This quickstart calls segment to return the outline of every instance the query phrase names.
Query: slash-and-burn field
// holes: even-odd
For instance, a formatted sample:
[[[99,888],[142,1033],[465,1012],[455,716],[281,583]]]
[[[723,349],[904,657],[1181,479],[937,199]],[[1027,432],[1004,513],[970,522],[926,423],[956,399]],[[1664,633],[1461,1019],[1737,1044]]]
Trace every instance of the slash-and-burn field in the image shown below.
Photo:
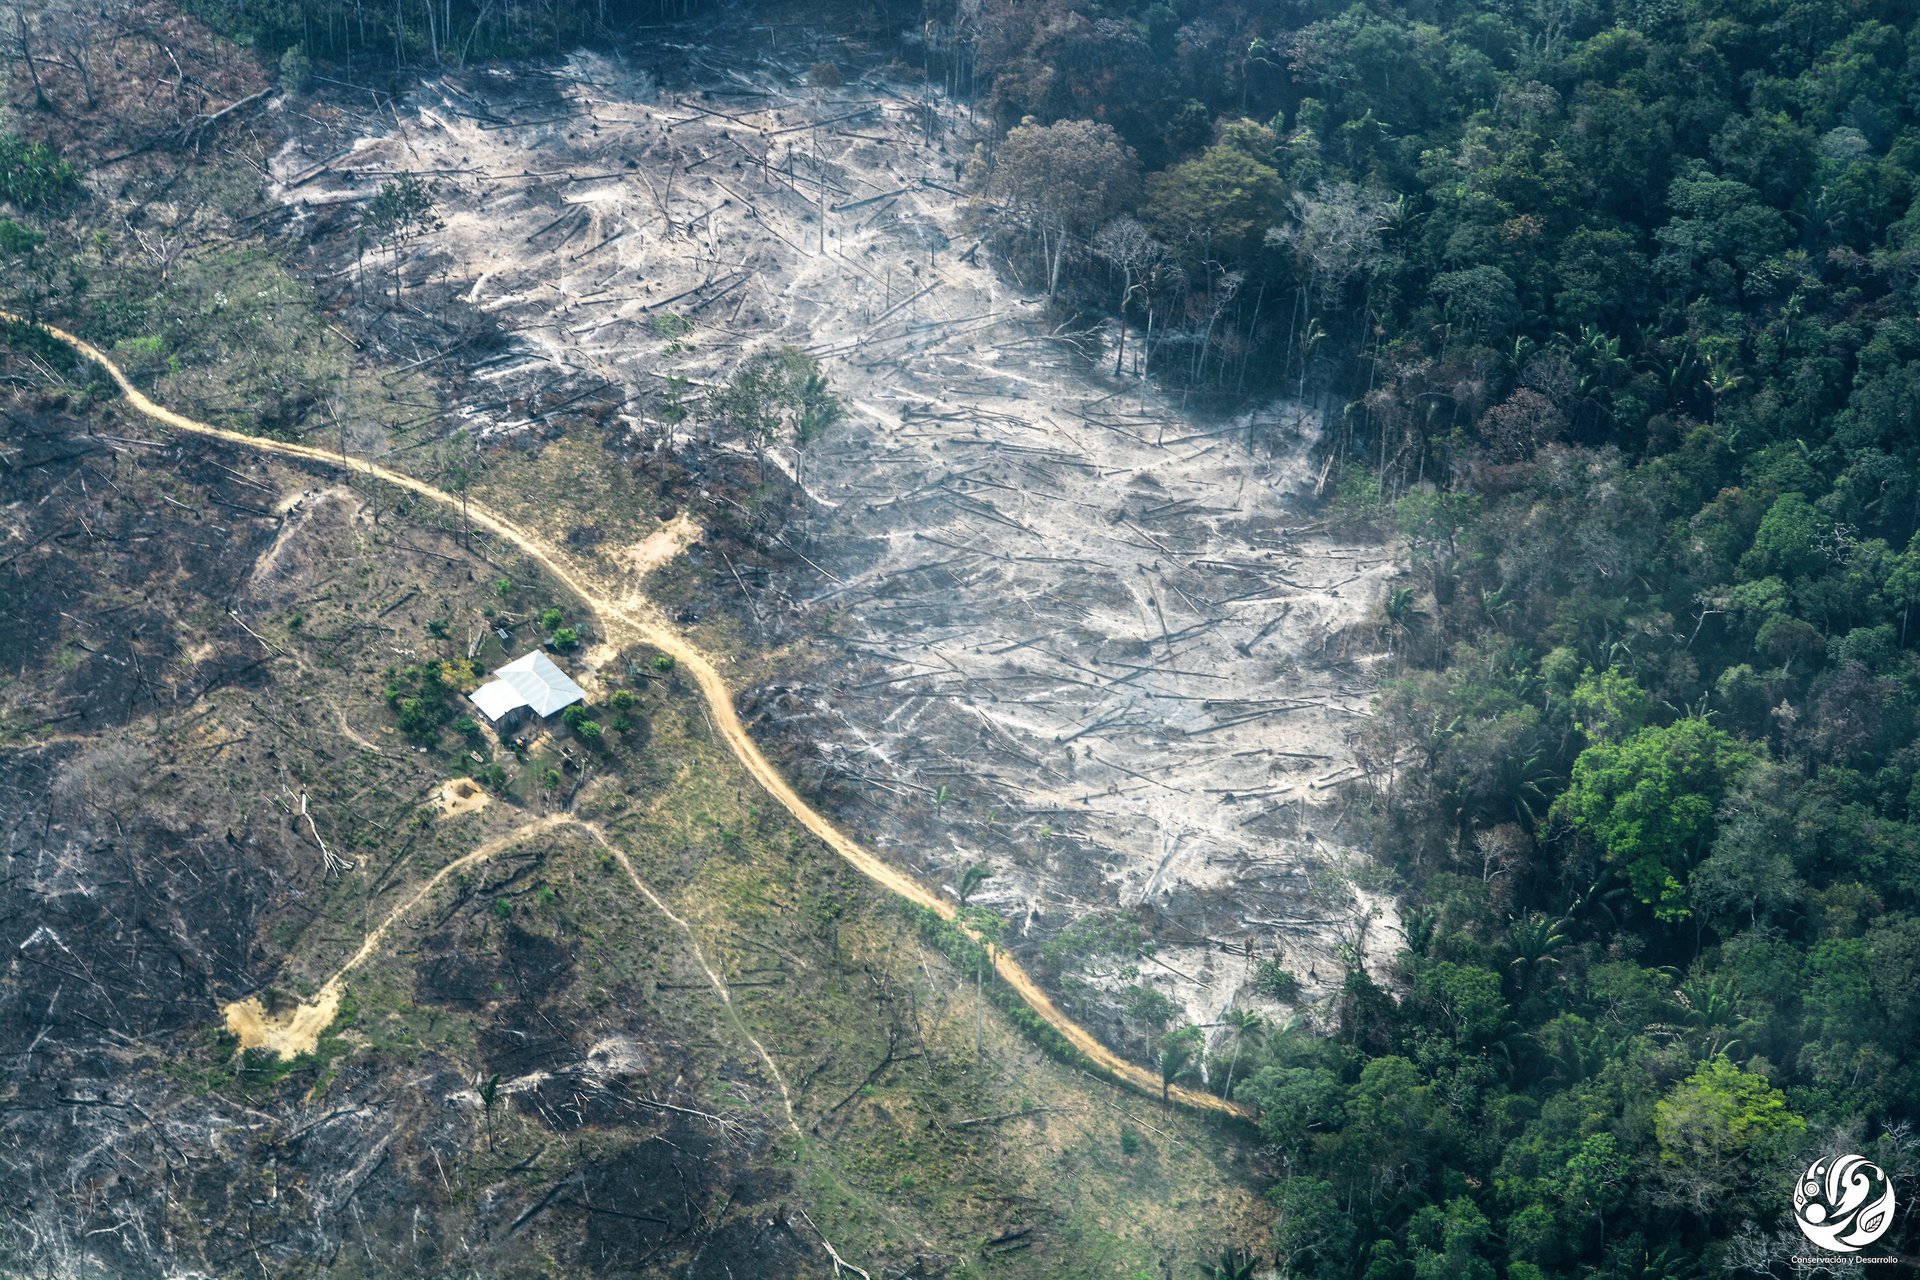
[[[532,522],[567,525],[569,497],[595,467],[659,468],[670,453],[694,471],[680,495],[708,523],[758,535],[713,534],[656,584],[740,647],[771,655],[749,709],[790,772],[930,882],[952,884],[976,862],[993,870],[975,896],[1010,919],[1014,944],[1030,951],[1085,917],[1144,922],[1158,947],[1140,975],[1201,1025],[1250,1000],[1255,962],[1280,957],[1313,999],[1330,989],[1342,943],[1382,961],[1397,944],[1391,903],[1367,889],[1366,858],[1343,844],[1343,784],[1361,773],[1350,743],[1366,714],[1377,647],[1368,630],[1395,569],[1387,549],[1328,530],[1307,501],[1318,415],[1285,402],[1220,418],[1190,412],[1046,332],[1043,305],[989,262],[991,207],[957,188],[971,150],[969,119],[874,70],[829,91],[806,87],[808,64],[859,50],[794,47],[787,62],[665,42],[536,71],[450,74],[428,81],[373,122],[350,102],[316,109],[271,165],[278,194],[336,272],[386,273],[445,303],[436,324],[392,322],[395,355],[429,363],[486,330],[456,418],[483,441],[524,446],[482,484]],[[846,414],[821,437],[751,455],[740,442],[710,438],[699,408],[747,353],[779,345],[799,346],[822,360]],[[443,224],[387,257],[345,258],[347,214],[401,172],[434,182]],[[1095,1019],[1117,1006],[1121,980],[1068,958],[1053,966]],[[579,515],[611,565],[622,561],[617,514]],[[759,486],[719,483],[728,463]]]
[[[997,1017],[982,1018],[969,977],[926,946],[885,896],[813,846],[750,788],[677,677],[627,680],[651,655],[614,652],[576,666],[597,691],[621,681],[638,696],[596,753],[565,755],[446,733],[423,751],[398,730],[386,693],[414,667],[476,651],[491,665],[539,637],[533,614],[569,600],[508,548],[465,536],[451,513],[374,500],[369,488],[197,441],[171,442],[113,411],[13,398],[0,485],[0,584],[8,681],[0,689],[0,795],[10,899],[0,997],[0,1187],[17,1211],[0,1220],[0,1254],[26,1274],[391,1274],[810,1275],[832,1267],[826,1243],[870,1269],[931,1275],[1004,1254],[1019,1273],[1120,1274],[1257,1230],[1255,1203],[1204,1121],[1121,1095],[1046,1058]],[[239,1052],[220,1011],[243,1007],[274,1019],[333,990],[332,1018],[302,1043]],[[486,773],[491,803],[473,806],[468,772]]]
[[[0,1223],[0,1256],[33,1272],[818,1275],[842,1258],[882,1275],[1174,1273],[1264,1231],[1245,1146],[1204,1119],[1115,1091],[1042,1054],[890,900],[800,832],[736,767],[685,676],[587,630],[562,658],[609,727],[596,748],[556,720],[518,746],[453,719],[409,733],[424,667],[497,666],[588,613],[516,550],[352,471],[274,463],[88,402],[21,393],[8,402],[0,522],[0,783],[8,868],[22,905],[0,934],[0,1192],[34,1210]],[[1344,840],[1342,787],[1370,692],[1371,621],[1393,570],[1385,550],[1328,529],[1306,499],[1317,419],[1296,405],[1207,418],[1105,368],[1096,335],[1050,335],[1044,305],[993,264],[988,209],[963,194],[971,125],[848,45],[809,44],[790,28],[777,57],[662,41],[547,67],[448,72],[391,97],[335,84],[266,109],[205,176],[184,159],[144,218],[220,218],[264,169],[267,206],[244,220],[275,252],[183,258],[168,286],[179,367],[146,353],[137,374],[159,399],[230,425],[318,441],[463,491],[663,605],[731,666],[755,734],[834,815],[935,886],[990,867],[971,895],[1009,921],[1008,942],[1121,1052],[1149,1052],[1126,988],[1153,986],[1202,1026],[1246,1002],[1254,963],[1280,957],[1317,999],[1351,943],[1375,959],[1393,949],[1393,918]],[[784,344],[819,357],[846,412],[821,437],[764,451],[713,434],[710,401],[745,355]],[[400,172],[432,182],[440,220],[391,249],[356,237],[369,198]],[[808,66],[840,62],[846,86],[807,88]],[[35,355],[15,381],[63,382]]]

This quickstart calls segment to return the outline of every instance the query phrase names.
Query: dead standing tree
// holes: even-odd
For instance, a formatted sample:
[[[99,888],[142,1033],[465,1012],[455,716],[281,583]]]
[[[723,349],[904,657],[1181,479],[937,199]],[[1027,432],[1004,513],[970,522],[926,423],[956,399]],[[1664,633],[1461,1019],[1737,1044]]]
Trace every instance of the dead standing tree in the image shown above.
[[[78,79],[85,110],[92,111],[100,104],[96,71],[102,48],[127,31],[130,6],[125,0],[43,0],[31,6],[16,0],[12,13],[15,50],[34,87],[37,103],[57,109],[42,69],[68,72]]]
[[[1122,216],[1106,224],[1094,238],[1091,247],[1095,255],[1107,261],[1121,276],[1121,286],[1116,308],[1118,328],[1113,374],[1117,377],[1122,374],[1127,332],[1126,311],[1137,295],[1146,294],[1149,301],[1149,344],[1151,340],[1153,282],[1156,272],[1171,262],[1171,254],[1165,245],[1150,234],[1145,226],[1131,216]]]
[[[1319,326],[1319,309],[1338,301],[1356,274],[1372,274],[1385,260],[1385,234],[1401,212],[1395,201],[1347,181],[1319,185],[1313,193],[1295,192],[1290,199],[1293,217],[1286,225],[1268,230],[1266,244],[1291,249],[1304,277],[1294,308],[1288,351],[1303,321],[1309,335]],[[1302,339],[1302,384],[1310,339]]]

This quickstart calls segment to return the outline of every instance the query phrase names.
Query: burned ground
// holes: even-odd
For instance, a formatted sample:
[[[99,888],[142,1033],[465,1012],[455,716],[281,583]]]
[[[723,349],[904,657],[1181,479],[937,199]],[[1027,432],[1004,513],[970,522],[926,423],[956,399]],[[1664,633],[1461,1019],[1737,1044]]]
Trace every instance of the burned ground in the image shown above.
[[[528,565],[436,516],[332,475],[266,466],[237,451],[151,439],[104,407],[14,403],[23,441],[0,480],[10,556],[30,594],[16,599],[38,646],[7,673],[0,764],[8,879],[19,905],[0,933],[10,958],[0,988],[0,1196],[29,1209],[0,1223],[0,1259],[34,1273],[421,1274],[468,1266],[490,1274],[818,1274],[826,1244],[894,1273],[938,1275],[1028,1221],[1019,1273],[1108,1274],[1177,1239],[1194,1252],[1250,1221],[1254,1201],[1199,1143],[1199,1123],[1166,1115],[1184,1188],[1171,1200],[1116,1158],[1109,1090],[1049,1062],[974,1003],[972,984],[856,875],[800,837],[736,775],[686,682],[634,653],[603,653],[595,688],[632,676],[635,728],[566,766],[564,735],[521,756],[443,727],[414,749],[385,697],[399,668],[478,652],[492,664],[530,637],[540,607],[567,603]],[[57,587],[84,601],[138,599],[173,628],[141,656],[148,678],[108,715],[48,723],[78,696],[68,652],[130,653],[125,639],[37,592]],[[305,1000],[378,928],[386,930],[311,1051],[289,1058],[238,1048],[219,1026],[222,1003],[251,993],[269,1015]],[[497,765],[492,804],[449,815],[432,804],[449,777]],[[198,546],[223,502],[252,508],[235,543]],[[1047,1099],[1042,1138],[977,1122],[1017,1114],[1035,1097]],[[1053,1160],[1091,1171],[1070,1195],[1047,1193]],[[449,862],[495,845],[499,851],[432,888]],[[137,555],[95,549],[89,529],[127,539]],[[249,679],[189,679],[253,662]],[[1152,1199],[1118,1220],[1112,1204]]]
[[[56,726],[96,730],[124,724],[136,716],[191,707],[220,686],[257,687],[264,679],[264,653],[225,612],[224,567],[253,560],[277,521],[245,478],[222,474],[203,456],[172,459],[180,485],[206,487],[206,503],[190,508],[160,486],[143,501],[119,490],[119,460],[132,446],[94,436],[58,402],[16,406],[8,436],[10,477],[4,562],[0,566],[0,648],[16,670],[40,669],[35,707],[21,708],[16,717],[40,729]],[[185,587],[185,612],[171,612],[177,584]]]
[[[136,441],[138,430],[76,405],[15,398],[0,500],[5,519],[9,660],[0,745],[0,820],[13,910],[0,926],[8,962],[0,990],[0,1196],[23,1209],[0,1224],[0,1257],[39,1272],[145,1274],[162,1265],[277,1274],[433,1269],[465,1250],[455,1176],[488,1187],[511,1240],[524,1239],[534,1198],[518,1192],[545,1164],[478,1173],[488,1108],[471,1103],[475,1070],[513,1079],[549,1069],[568,1071],[567,1114],[536,1106],[599,1150],[567,1176],[587,1186],[663,1134],[693,1155],[663,1174],[680,1209],[666,1235],[642,1231],[608,1193],[545,1206],[572,1265],[695,1251],[721,1221],[770,1131],[751,1122],[725,1121],[724,1141],[688,1137],[706,1111],[683,1047],[694,1038],[662,1018],[623,1019],[620,1033],[652,1042],[647,1052],[595,1057],[583,1008],[567,1009],[581,942],[502,915],[545,885],[556,846],[534,846],[489,865],[427,916],[416,983],[426,1001],[483,1008],[441,1019],[360,989],[316,1054],[289,1063],[234,1048],[216,1029],[221,1002],[257,992],[270,1009],[290,1000],[352,935],[353,923],[472,833],[415,808],[440,762],[405,749],[380,698],[378,668],[402,622],[417,646],[426,600],[449,601],[496,569],[432,526],[377,525],[354,492],[191,445]],[[350,862],[354,879],[326,871],[321,839]],[[297,821],[294,794],[313,796],[317,826]],[[496,1251],[503,1272],[528,1265],[511,1245]],[[379,1046],[397,1036],[415,1052],[390,1061]]]
[[[641,529],[606,526],[613,481],[583,478],[595,458],[658,515],[689,506],[708,535],[649,589],[726,647],[753,651],[766,683],[745,695],[755,728],[794,777],[927,882],[953,884],[975,863],[993,870],[976,898],[1013,922],[1010,944],[1031,958],[1083,915],[1148,923],[1159,957],[1138,981],[1163,989],[1188,1021],[1211,1025],[1236,1004],[1269,1002],[1250,987],[1255,958],[1284,960],[1309,1003],[1330,991],[1346,946],[1383,965],[1395,946],[1394,914],[1363,853],[1344,846],[1342,785],[1363,772],[1354,747],[1381,658],[1377,606],[1397,570],[1387,549],[1331,530],[1312,508],[1319,407],[1281,402],[1204,415],[1137,378],[1108,378],[1099,333],[1050,338],[1044,301],[987,262],[993,209],[952,187],[977,133],[966,114],[896,77],[878,52],[797,29],[779,54],[649,37],[617,56],[579,55],[560,65],[435,75],[392,103],[391,123],[372,130],[340,94],[323,95],[272,163],[277,195],[316,279],[352,277],[354,213],[380,183],[406,171],[431,177],[445,225],[364,266],[412,289],[433,323],[358,300],[391,358],[462,366],[445,374],[463,431],[513,448],[479,482],[488,500],[548,528],[586,530],[610,573],[630,573],[618,549]],[[821,359],[846,412],[821,437],[755,450],[718,430],[706,404],[744,356],[785,343]],[[1078,966],[1072,995],[1122,1043],[1118,967]],[[807,88],[808,66],[837,62],[845,87]]]
[[[389,702],[425,664],[477,655],[485,667],[545,640],[544,609],[586,620],[532,564],[350,471],[296,470],[185,442],[83,401],[11,405],[0,566],[37,606],[11,611],[0,723],[9,877],[29,887],[0,989],[0,1196],[34,1208],[0,1225],[0,1259],[22,1270],[295,1274],[820,1274],[828,1241],[874,1274],[1123,1275],[1173,1269],[1264,1232],[1238,1136],[1115,1092],[1048,1058],[977,998],[970,972],[764,799],[715,740],[690,682],[592,634],[570,659],[597,704],[618,687],[637,696],[593,751],[557,724],[521,754],[443,722],[408,740]],[[924,112],[872,51],[787,29],[776,57],[649,36],[630,57],[452,73],[400,98],[341,86],[233,115],[200,154],[160,144],[89,176],[93,199],[134,205],[109,235],[75,213],[69,241],[97,283],[65,323],[98,340],[160,400],[237,429],[319,440],[458,487],[700,625],[790,769],[933,882],[979,859],[997,870],[982,891],[1033,953],[1075,914],[1147,924],[1188,1016],[1207,1017],[1273,935],[1313,956],[1365,907],[1300,834],[1331,842],[1347,717],[1369,665],[1337,666],[1387,571],[1379,550],[1340,542],[1291,503],[1313,422],[1292,409],[1203,421],[1135,383],[1107,384],[1037,329],[1041,305],[989,272],[950,171],[969,145],[951,111]],[[745,352],[790,341],[824,359],[849,416],[811,446],[754,450],[713,430],[704,402]],[[1261,730],[1276,679],[1327,705],[1298,710],[1277,755],[1234,757],[1233,794],[1142,811],[1127,789],[1183,752],[1148,737],[1155,724],[1202,730],[1168,787],[1192,790],[1208,744]],[[311,1053],[235,1052],[221,1004],[253,994],[269,1015],[308,1001],[372,940]],[[447,229],[353,260],[363,201],[400,169],[435,173]],[[1138,1053],[1110,976],[1039,962],[1117,1046]],[[1066,823],[1029,794],[1052,770],[1095,793]],[[998,656],[959,630],[975,610],[1023,645]],[[852,87],[802,90],[804,67],[831,57]],[[1232,691],[1181,672],[1235,650]],[[487,806],[436,806],[455,779],[479,780]],[[20,378],[79,391],[88,373],[32,366]],[[1167,816],[1199,825],[1163,869]],[[1193,965],[1213,939],[1242,948],[1216,972]],[[1261,924],[1226,919],[1228,874]],[[1189,856],[1259,805],[1250,833]]]

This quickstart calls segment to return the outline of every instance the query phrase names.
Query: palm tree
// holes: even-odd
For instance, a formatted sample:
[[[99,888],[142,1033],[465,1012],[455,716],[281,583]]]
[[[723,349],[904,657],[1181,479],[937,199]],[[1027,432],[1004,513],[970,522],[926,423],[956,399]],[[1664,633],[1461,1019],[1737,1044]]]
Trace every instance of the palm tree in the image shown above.
[[[976,1059],[984,1054],[984,978],[993,965],[995,945],[1004,934],[1007,921],[990,908],[962,906],[956,920],[961,929],[979,943],[981,949],[976,958]],[[964,892],[970,893],[974,885],[985,878],[985,874],[972,878],[972,885],[963,877]],[[981,869],[977,865],[969,871]]]
[[[1412,907],[1407,910],[1402,918],[1402,928],[1409,952],[1418,957],[1426,957],[1434,940],[1439,922],[1437,913],[1426,908]]]
[[[1189,1025],[1182,1028],[1163,1039],[1159,1057],[1159,1064],[1163,1088],[1163,1103],[1168,1101],[1172,1084],[1193,1076],[1195,1068],[1193,1061],[1196,1044],[1201,1036],[1199,1029]]]
[[[1551,801],[1550,786],[1558,777],[1549,767],[1549,758],[1544,747],[1536,746],[1523,754],[1517,751],[1503,758],[1499,768],[1498,790],[1511,800],[1513,817],[1531,829],[1538,827],[1541,814]]]
[[[1430,615],[1418,607],[1416,595],[1413,589],[1405,587],[1393,589],[1382,607],[1390,650],[1395,636],[1409,636],[1420,628],[1421,623]]]
[[[1505,949],[1508,953],[1508,970],[1512,974],[1515,990],[1524,993],[1544,971],[1558,966],[1559,960],[1554,953],[1566,943],[1565,920],[1551,921],[1543,914],[1535,913],[1511,926]]]
[[[992,876],[992,871],[985,863],[974,863],[966,868],[959,881],[958,894],[962,906],[967,905],[972,894],[984,881]]]
[[[1681,1009],[1680,1024],[1700,1037],[1700,1052],[1707,1058],[1732,1052],[1744,1044],[1742,1033],[1750,1029],[1751,1023],[1740,1010],[1741,996],[1736,983],[1718,976],[1710,978],[1691,978],[1675,991],[1675,1002]]]
[[[1746,377],[1734,371],[1737,367],[1732,359],[1722,354],[1717,354],[1709,358],[1708,372],[1704,380],[1711,396],[1713,405],[1716,412],[1723,398],[1744,383]]]
[[[1217,1264],[1203,1263],[1198,1264],[1202,1274],[1215,1280],[1254,1280],[1256,1263],[1250,1252],[1241,1248],[1233,1247],[1222,1250]]]
[[[1264,1018],[1257,1012],[1246,1008],[1228,1012],[1226,1023],[1235,1030],[1234,1046],[1222,1092],[1222,1097],[1231,1098],[1233,1082],[1237,1067],[1237,1061],[1244,1043],[1250,1037],[1257,1037],[1265,1025]]]
[[[488,1149],[493,1151],[494,1141],[493,1116],[501,1082],[501,1074],[495,1073],[488,1078],[478,1081],[478,1094],[482,1103],[486,1124]]]

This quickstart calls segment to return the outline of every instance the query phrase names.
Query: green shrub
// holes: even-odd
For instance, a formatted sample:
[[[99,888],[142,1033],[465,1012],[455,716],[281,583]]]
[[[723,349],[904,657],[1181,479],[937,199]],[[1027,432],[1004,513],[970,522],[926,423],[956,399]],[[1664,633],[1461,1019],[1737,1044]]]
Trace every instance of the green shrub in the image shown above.
[[[394,701],[401,729],[410,737],[429,737],[435,725],[431,705],[419,697],[403,696]]]
[[[1157,1029],[1166,1025],[1173,1017],[1175,1009],[1171,1000],[1163,993],[1154,988],[1141,985],[1135,985],[1127,989],[1123,1003],[1124,1010],[1128,1017],[1147,1024]]]
[[[78,171],[43,142],[30,143],[13,133],[0,134],[0,197],[20,208],[35,208],[48,204],[69,193],[78,185]]]
[[[1299,994],[1301,984],[1299,978],[1276,961],[1262,961],[1256,968],[1255,985],[1261,993],[1273,999],[1285,1002],[1294,1000]]]
[[[31,254],[45,243],[45,236],[10,219],[0,219],[0,257],[11,258]],[[159,338],[134,340],[155,343],[155,353],[159,350]]]
[[[299,93],[308,87],[312,77],[312,62],[302,44],[296,44],[285,50],[280,60],[280,82],[283,92],[290,94]]]
[[[437,739],[439,729],[453,720],[455,712],[449,698],[457,692],[442,677],[444,664],[430,663],[386,671],[388,683],[383,695],[397,715],[400,729],[412,740],[430,746]]]

